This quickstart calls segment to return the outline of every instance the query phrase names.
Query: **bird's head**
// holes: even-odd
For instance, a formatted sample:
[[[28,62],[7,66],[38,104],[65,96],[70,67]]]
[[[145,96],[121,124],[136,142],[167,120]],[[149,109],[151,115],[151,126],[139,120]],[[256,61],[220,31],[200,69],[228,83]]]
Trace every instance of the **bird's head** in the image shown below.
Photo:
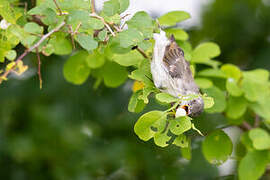
[[[184,113],[183,112],[187,113],[184,115],[188,115],[190,117],[196,117],[200,115],[203,111],[204,107],[204,102],[202,98],[203,97],[199,97],[188,101],[182,102],[179,107],[178,107],[176,112],[176,116],[182,116],[180,115]]]

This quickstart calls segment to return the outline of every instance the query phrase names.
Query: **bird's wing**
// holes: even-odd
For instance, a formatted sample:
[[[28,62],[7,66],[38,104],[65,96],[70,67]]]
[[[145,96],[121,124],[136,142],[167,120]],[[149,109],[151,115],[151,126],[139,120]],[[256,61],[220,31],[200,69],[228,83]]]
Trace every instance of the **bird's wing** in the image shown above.
[[[186,61],[184,57],[184,53],[183,51],[171,37],[171,43],[166,47],[163,59],[164,64],[168,71],[171,77],[175,79],[176,78],[182,81],[185,85],[185,87],[183,87],[187,90],[190,90],[194,92],[199,92],[198,88],[194,81],[190,67],[190,66],[189,62]]]

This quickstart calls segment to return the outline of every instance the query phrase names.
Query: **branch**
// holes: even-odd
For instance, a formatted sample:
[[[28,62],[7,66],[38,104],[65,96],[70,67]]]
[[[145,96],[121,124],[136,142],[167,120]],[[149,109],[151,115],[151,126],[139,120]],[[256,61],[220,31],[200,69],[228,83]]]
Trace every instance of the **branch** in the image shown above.
[[[253,128],[250,124],[245,121],[239,126],[242,130],[246,131],[251,130]]]
[[[7,71],[1,76],[0,77],[0,84],[4,78],[5,79],[10,72],[15,68],[19,61],[23,59],[26,55],[35,49],[40,46],[41,43],[54,33],[60,30],[65,24],[65,22],[63,22],[60,24],[54,29],[46,34],[34,45],[28,49],[15,60],[15,64]]]
[[[95,6],[95,0],[91,0],[91,11],[92,13],[96,13]]]
[[[56,5],[57,9],[58,10],[60,15],[62,15],[62,11],[60,7],[56,1],[57,0],[53,0],[55,5]]]
[[[135,48],[144,58],[149,59],[149,58],[143,50],[143,49],[140,48],[135,46]]]
[[[254,128],[255,128],[259,127],[260,123],[260,118],[256,113],[254,123]]]
[[[39,77],[40,87],[41,90],[42,88],[42,83],[41,68],[41,62],[40,55],[38,49],[39,48],[36,48],[36,52],[38,61],[38,72],[37,72]]]
[[[111,28],[106,22],[103,17],[100,16],[95,13],[91,13],[90,16],[101,20],[106,27],[110,32],[112,35],[112,36],[116,36],[112,29]]]

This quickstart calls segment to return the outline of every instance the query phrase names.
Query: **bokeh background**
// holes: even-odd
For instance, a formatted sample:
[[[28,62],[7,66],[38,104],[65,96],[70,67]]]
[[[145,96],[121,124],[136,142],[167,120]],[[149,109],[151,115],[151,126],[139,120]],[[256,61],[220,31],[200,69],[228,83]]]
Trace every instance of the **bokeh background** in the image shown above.
[[[62,74],[62,68],[67,57],[52,56],[48,58],[42,57],[43,90],[39,90],[39,82],[36,73],[36,56],[30,55],[23,60],[31,67],[21,78],[15,77],[0,85],[0,179],[23,180],[55,179],[66,180],[110,179],[114,180],[123,179],[172,180],[177,179],[235,179],[229,175],[234,173],[235,169],[233,165],[222,168],[210,165],[202,156],[200,144],[202,139],[198,138],[193,140],[192,160],[188,161],[182,158],[179,148],[173,146],[162,148],[155,146],[152,141],[143,142],[134,134],[133,127],[139,115],[127,112],[128,101],[131,94],[131,88],[132,82],[128,82],[124,85],[116,89],[109,89],[103,86],[96,90],[93,89],[93,79],[89,79],[83,86],[75,86],[65,81]],[[218,59],[224,63],[232,63],[237,65],[242,69],[266,68],[270,71],[270,0],[213,0],[209,1],[195,0],[131,0],[131,6],[128,10],[129,14],[141,10],[145,10],[155,18],[171,10],[184,10],[192,14],[192,19],[178,25],[190,33],[190,41],[194,46],[205,41],[213,41],[220,45],[222,52]],[[207,115],[207,118],[204,114],[200,117],[198,127],[204,132],[210,131],[215,126],[224,124],[224,119],[219,114]],[[158,108],[155,102],[151,102],[146,110]],[[101,8],[103,1],[97,0],[97,8]]]

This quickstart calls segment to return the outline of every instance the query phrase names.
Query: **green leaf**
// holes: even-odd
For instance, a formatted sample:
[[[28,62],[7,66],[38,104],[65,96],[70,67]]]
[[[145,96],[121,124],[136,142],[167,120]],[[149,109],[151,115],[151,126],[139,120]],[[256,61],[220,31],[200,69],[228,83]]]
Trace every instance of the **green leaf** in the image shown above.
[[[156,96],[155,96],[158,101],[162,103],[166,103],[169,104],[170,103],[179,101],[179,99],[170,95],[171,94],[163,93],[158,93],[160,94],[156,94]]]
[[[89,28],[97,26],[95,25],[100,21],[95,20],[88,15],[90,14],[86,11],[78,10],[74,9],[70,11],[68,16],[67,19],[67,24],[72,25],[73,32],[77,28],[80,23],[83,26],[80,28]]]
[[[212,97],[204,96],[203,97],[204,105],[204,109],[208,109],[212,107],[213,107],[213,106],[215,103],[213,98]]]
[[[196,47],[193,52],[191,61],[197,63],[210,61],[209,60],[220,55],[220,50],[219,46],[215,43],[209,42],[205,43],[203,43]]]
[[[230,95],[235,96],[241,96],[243,93],[242,89],[239,87],[235,79],[231,78],[228,78],[226,82],[226,88]]]
[[[184,30],[180,29],[165,29],[165,31],[168,37],[169,36],[173,34],[176,40],[179,40],[184,41],[188,40],[189,36],[188,35]]]
[[[232,153],[233,145],[229,137],[221,130],[217,130],[212,133],[208,135],[205,139],[202,144],[202,149],[204,156],[210,163],[219,165],[225,162],[231,154]]]
[[[112,60],[123,66],[130,66],[139,64],[142,60],[144,60],[143,56],[137,51],[130,51],[130,52],[123,54],[114,54],[114,57],[113,55]]]
[[[263,99],[269,91],[269,89],[267,86],[268,73],[267,71],[255,70],[253,71],[244,72],[243,75],[242,88],[244,92],[246,98],[250,101],[258,101],[259,99]]]
[[[114,88],[119,86],[125,82],[127,78],[128,72],[127,74],[126,68],[119,65],[113,62],[111,62],[107,61],[105,65],[103,67],[103,72],[104,82],[106,86]]]
[[[103,12],[108,16],[112,16],[118,12],[120,8],[120,4],[118,0],[111,0],[104,2],[103,8]]]
[[[143,92],[138,98],[138,99],[143,100],[146,105],[147,103],[148,105],[149,101],[148,97],[151,93],[156,91],[156,89],[152,87],[145,87],[144,89],[143,87]]]
[[[92,17],[90,17],[88,21],[90,21],[88,23],[89,27],[93,29],[98,29],[96,30],[101,29],[104,27],[104,23],[99,19]]]
[[[191,150],[192,152],[191,147],[191,141],[189,137],[188,142],[188,147],[187,148],[183,148],[179,149],[181,150],[181,153],[182,157],[188,160],[191,160],[192,154]]]
[[[175,139],[172,144],[176,144],[175,145],[180,147],[183,148],[188,148],[189,143],[188,138],[183,134],[179,134],[181,135],[178,135]]]
[[[160,25],[165,26],[173,26],[180,22],[190,18],[190,14],[184,11],[174,11],[170,12],[158,18],[158,20],[160,24]]]
[[[108,30],[104,29],[98,33],[98,37],[100,41],[105,41],[105,40],[107,36],[107,31]]]
[[[185,132],[191,129],[191,122],[189,117],[185,116],[186,117],[181,117],[171,120],[169,126],[170,131],[174,134],[177,135],[183,134]]]
[[[33,22],[28,22],[30,23],[25,24],[24,29],[26,32],[34,34],[42,34],[43,32],[43,27],[38,25],[39,24],[37,24]]]
[[[88,56],[86,58],[87,65],[91,68],[96,69],[94,68],[98,68],[104,65],[105,61],[105,59],[104,55],[99,53],[98,51],[94,51],[94,52],[88,54]]]
[[[1,0],[0,5],[0,14],[4,20],[5,19],[8,22],[12,24],[16,24],[17,19],[21,17],[22,15],[22,13],[18,8],[14,8],[14,4],[13,6],[8,0]]]
[[[134,130],[136,134],[137,134],[139,138],[145,141],[147,141],[153,137],[156,132],[151,129],[151,128],[154,124],[155,123],[160,120],[165,121],[166,121],[166,119],[163,112],[161,111],[151,111],[147,113],[146,113],[139,118],[134,127]]]
[[[227,78],[233,78],[236,82],[242,77],[242,73],[240,69],[236,66],[231,64],[225,64],[221,66],[221,72],[222,70],[225,74]]]
[[[143,34],[136,29],[129,28],[128,30],[123,31],[119,33],[120,45],[122,47],[126,48],[133,45],[137,45],[139,43],[144,40]]]
[[[119,0],[120,6],[120,8],[119,13],[123,13],[129,6],[129,0]]]
[[[153,33],[153,26],[152,19],[147,13],[143,11],[138,11],[127,23],[129,28],[135,29],[139,31],[143,34],[144,38],[151,38]]]
[[[168,142],[171,138],[171,137],[167,135],[167,132],[163,132],[165,133],[158,133],[154,134],[154,141],[156,145],[161,147],[165,147],[169,145]]]
[[[222,78],[226,78],[226,74],[222,71],[218,69],[212,69],[208,68],[210,69],[205,69],[199,72],[198,75],[200,76],[209,77]]]
[[[259,102],[254,103],[250,103],[249,106],[255,113],[259,115],[265,119],[270,119],[270,110],[269,112],[270,106],[270,93],[267,94],[269,95],[265,94],[268,96],[266,96]]]
[[[88,51],[90,51],[96,49],[98,45],[97,41],[95,41],[91,35],[81,34],[77,34],[79,35],[75,36],[75,40],[81,45],[81,47]]]
[[[72,46],[71,42],[67,39],[66,38],[64,34],[60,33],[55,33],[53,37],[49,40],[49,45],[50,43],[53,47],[54,51],[55,54],[60,55],[66,55],[71,53],[72,51]]]
[[[196,77],[195,82],[200,88],[204,89],[211,88],[213,85],[212,81],[208,79],[204,78],[197,78]]]
[[[63,72],[64,76],[67,81],[77,85],[83,84],[87,79],[90,73],[90,68],[86,65],[85,60],[88,55],[88,53],[84,51],[80,51],[78,52],[72,56],[65,62]]]
[[[244,132],[241,136],[240,140],[242,144],[243,144],[248,151],[253,151],[254,150],[252,142],[249,136],[249,132]]]
[[[10,50],[6,52],[5,56],[8,60],[12,61],[16,58],[17,54],[15,50]]]
[[[251,151],[246,154],[246,155],[240,162],[238,169],[239,179],[242,180],[253,180],[258,179],[264,174],[266,166],[268,162],[268,159],[266,158],[268,155],[267,151]]]
[[[249,136],[253,143],[254,148],[258,150],[263,150],[270,149],[270,135],[267,133],[268,132],[260,128],[256,128],[249,131]]]
[[[131,96],[128,106],[128,111],[131,112],[139,113],[140,112],[144,109],[145,105],[144,101],[137,98],[141,95],[142,91],[137,91]]]
[[[225,92],[222,91],[218,88],[214,86],[208,89],[202,89],[204,90],[201,90],[209,96],[214,98],[215,102],[214,106],[213,107],[206,110],[209,113],[223,112],[224,111],[226,107],[226,103]]]
[[[133,71],[132,71],[130,75],[129,76],[130,79],[137,80],[142,82],[146,85],[150,85],[149,86],[153,85],[152,81],[150,79],[149,81],[149,77],[145,72],[145,71],[140,70],[142,69],[137,69]]]
[[[226,112],[226,114],[229,118],[233,119],[237,119],[244,115],[244,114],[246,111],[248,103],[244,97],[236,97],[230,96],[228,100]]]

